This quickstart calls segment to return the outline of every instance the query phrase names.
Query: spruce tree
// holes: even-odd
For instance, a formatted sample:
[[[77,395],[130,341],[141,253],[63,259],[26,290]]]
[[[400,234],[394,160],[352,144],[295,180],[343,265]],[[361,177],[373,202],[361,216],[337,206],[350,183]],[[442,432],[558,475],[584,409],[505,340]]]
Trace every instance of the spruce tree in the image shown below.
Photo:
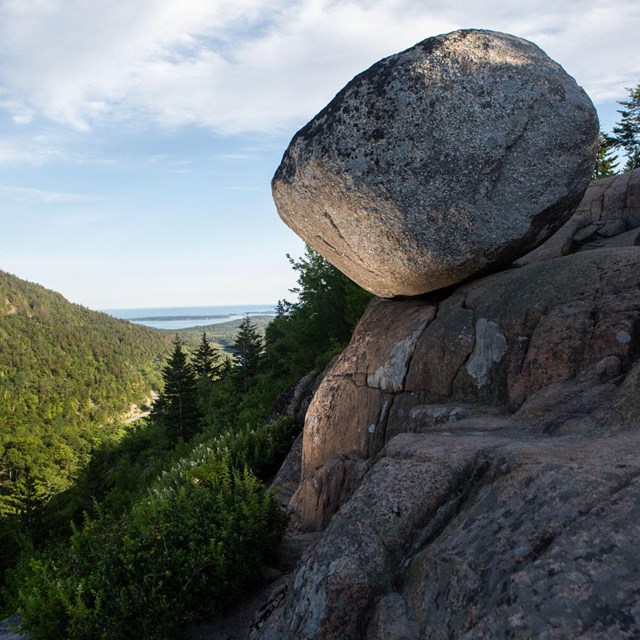
[[[10,494],[6,501],[12,504],[22,523],[25,531],[33,540],[41,523],[42,508],[49,500],[51,493],[41,479],[37,478],[32,467],[28,465],[20,470],[17,482],[13,483]]]
[[[634,88],[628,88],[630,100],[626,101],[619,101],[619,104],[626,108],[617,111],[621,114],[620,122],[613,129],[613,135],[609,137],[615,146],[623,148],[627,155],[627,162],[624,170],[628,171],[640,167],[640,83]]]
[[[235,364],[236,378],[241,391],[246,392],[257,373],[263,350],[263,342],[261,337],[258,333],[257,328],[250,320],[248,314],[239,327],[239,331],[233,344]]]
[[[198,377],[211,380],[216,379],[220,375],[223,365],[220,361],[220,355],[217,349],[213,348],[206,336],[206,332],[203,331],[201,341],[193,357],[193,368]]]
[[[177,335],[173,343],[174,349],[163,371],[164,388],[158,400],[155,404],[153,414],[158,417],[165,426],[172,441],[180,439],[187,441],[197,432],[201,419],[201,415],[197,398],[196,378],[192,367],[188,362],[180,340]]]
[[[614,145],[609,138],[600,131],[599,138],[599,146],[593,174],[593,179],[599,179],[611,176],[617,173],[616,169],[618,164],[616,157],[613,150]]]
[[[296,260],[288,256],[293,268],[298,274],[298,286],[290,291],[299,297],[296,303],[282,302],[278,304],[276,317],[267,327],[265,333],[266,343],[263,370],[291,383],[314,369],[321,370],[331,357],[343,349],[350,339],[355,326],[372,296],[353,282],[311,248],[307,247],[304,256]]]

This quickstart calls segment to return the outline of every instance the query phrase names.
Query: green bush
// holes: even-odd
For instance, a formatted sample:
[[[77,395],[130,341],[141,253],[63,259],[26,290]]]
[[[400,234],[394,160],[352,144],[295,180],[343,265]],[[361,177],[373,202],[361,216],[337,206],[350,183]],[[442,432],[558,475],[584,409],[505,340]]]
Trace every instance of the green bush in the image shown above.
[[[202,464],[210,456],[225,456],[235,468],[248,467],[259,478],[264,481],[271,479],[278,470],[301,429],[301,424],[292,418],[282,417],[268,423],[263,423],[256,426],[246,424],[242,427],[220,431],[215,427],[203,433],[194,441],[195,445],[189,453],[181,458],[175,466],[173,471],[186,469],[190,466]],[[169,481],[173,476],[171,472],[164,475]]]
[[[32,559],[22,577],[19,602],[25,625],[35,640],[66,638],[76,640],[140,638],[159,639],[172,637],[177,628],[198,617],[215,614],[223,606],[239,599],[256,582],[266,561],[275,554],[286,523],[284,514],[251,472],[234,469],[227,458],[209,457],[203,463],[171,471],[154,486],[145,498],[137,503],[125,517],[115,519],[104,516],[88,519],[74,532],[69,543]]]

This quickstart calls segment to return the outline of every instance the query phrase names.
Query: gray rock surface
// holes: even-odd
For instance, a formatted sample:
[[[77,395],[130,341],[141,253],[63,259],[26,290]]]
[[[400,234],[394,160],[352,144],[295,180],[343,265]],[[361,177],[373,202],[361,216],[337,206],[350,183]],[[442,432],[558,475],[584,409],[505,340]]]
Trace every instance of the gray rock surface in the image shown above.
[[[590,438],[534,436],[521,432],[515,420],[510,428],[494,432],[471,420],[464,427],[442,428],[419,434],[400,434],[390,441],[347,503],[339,511],[295,574],[287,581],[254,625],[251,640],[356,640],[428,640],[506,638],[589,639],[640,638],[640,557],[636,551],[640,532],[640,435],[637,431],[616,436]]]
[[[404,52],[385,58],[352,80],[333,101],[294,137],[273,179],[273,194],[280,216],[298,235],[356,282],[379,296],[415,295],[441,288],[506,265],[542,242],[568,219],[588,186],[597,146],[598,122],[592,103],[576,82],[534,44],[512,36],[489,31],[465,30],[427,39]]]
[[[624,420],[619,410],[624,387],[611,381],[622,380],[636,362],[640,348],[640,247],[624,247],[583,252],[506,271],[464,285],[442,300],[373,301],[359,325],[352,340],[318,390],[307,413],[303,445],[302,481],[290,504],[306,529],[323,529],[369,469],[373,457],[398,433],[427,430],[444,422],[452,426],[473,418],[498,429],[515,414],[527,430],[551,433],[611,433],[627,420],[640,427],[640,416],[628,411]]]
[[[276,499],[283,505],[288,505],[293,494],[296,490],[299,484],[301,476],[302,442],[302,432],[296,438],[290,450],[272,482],[270,487],[275,493]]]
[[[0,640],[29,640],[29,637],[25,634],[21,634],[19,630],[22,624],[22,620],[19,614],[15,614],[5,619],[0,621]]]
[[[297,639],[302,640],[414,640],[460,638],[630,639],[640,637],[640,452],[640,247],[634,246],[633,231],[640,226],[640,200],[634,200],[635,172],[591,185],[567,240],[551,241],[527,265],[470,282],[447,294],[422,299],[372,302],[349,345],[324,380],[309,408],[304,433],[302,482],[291,503],[304,527],[322,532],[294,574],[284,579],[252,624],[251,640]],[[577,229],[596,228],[576,237]],[[564,246],[574,254],[555,253]]]
[[[540,246],[517,261],[519,265],[548,260],[578,251],[620,246],[637,246],[640,242],[640,168],[632,171],[591,182],[575,212],[559,231]]]
[[[395,301],[373,300],[348,346],[323,381],[310,406],[305,426],[301,483],[291,503],[304,528],[323,529],[370,466],[370,460],[396,433],[420,430],[473,417],[486,419],[494,426],[515,411],[535,410],[547,429],[559,432],[573,414],[589,414],[613,387],[593,383],[588,371],[601,367],[592,377],[624,375],[640,349],[639,316],[640,249],[634,246],[640,225],[640,169],[592,183],[572,220],[582,225],[619,223],[620,235],[611,237],[596,236],[589,242],[576,243],[565,226],[541,248],[523,259],[524,268],[512,269],[462,286],[448,295]],[[563,258],[562,246],[577,253]]]

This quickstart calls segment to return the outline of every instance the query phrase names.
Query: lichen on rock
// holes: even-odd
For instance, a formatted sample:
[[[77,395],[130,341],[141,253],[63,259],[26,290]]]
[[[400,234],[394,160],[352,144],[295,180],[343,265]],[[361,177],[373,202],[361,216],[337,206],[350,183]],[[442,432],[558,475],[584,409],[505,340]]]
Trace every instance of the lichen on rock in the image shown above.
[[[508,264],[545,240],[570,217],[589,182],[597,148],[598,120],[591,101],[570,76],[533,43],[506,34],[479,30],[465,30],[430,38],[401,53],[386,58],[354,78],[325,109],[295,135],[273,179],[273,194],[280,216],[306,242],[360,285],[379,296],[416,295],[441,288]]]

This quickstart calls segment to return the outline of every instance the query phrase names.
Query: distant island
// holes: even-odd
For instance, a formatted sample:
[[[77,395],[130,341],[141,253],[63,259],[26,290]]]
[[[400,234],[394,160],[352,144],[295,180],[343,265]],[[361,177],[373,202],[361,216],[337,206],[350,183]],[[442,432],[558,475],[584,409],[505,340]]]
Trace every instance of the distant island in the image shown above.
[[[157,321],[177,321],[184,320],[189,321],[194,320],[207,320],[231,318],[237,317],[239,315],[271,315],[264,311],[248,311],[243,314],[234,313],[230,313],[222,315],[213,315],[209,314],[203,315],[178,315],[156,316],[149,316],[129,318],[127,320],[134,322]]]
[[[230,318],[238,314],[233,314],[220,315],[194,315],[160,316],[149,316],[129,318],[128,320],[132,322],[159,321],[198,320],[206,320],[213,319]],[[250,315],[249,311],[246,315]]]

